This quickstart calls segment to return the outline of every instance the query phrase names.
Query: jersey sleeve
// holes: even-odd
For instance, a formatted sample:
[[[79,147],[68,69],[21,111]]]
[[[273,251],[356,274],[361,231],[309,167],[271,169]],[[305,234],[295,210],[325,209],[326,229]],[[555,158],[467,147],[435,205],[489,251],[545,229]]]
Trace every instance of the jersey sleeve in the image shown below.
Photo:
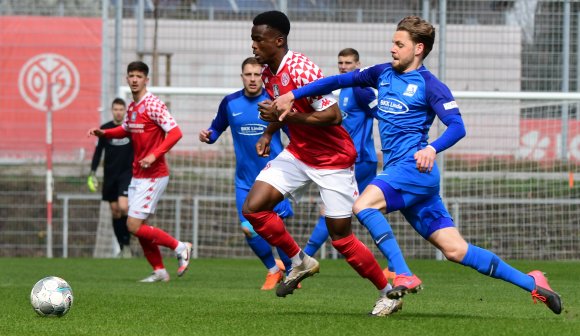
[[[357,86],[366,87],[377,87],[378,78],[388,64],[380,64],[371,67],[353,71],[348,73],[322,78],[312,82],[305,86],[299,87],[292,91],[296,99],[312,96],[327,94],[329,94],[333,91],[341,88]]]
[[[431,109],[433,109],[437,115],[440,119],[446,115],[455,114],[460,114],[458,106],[451,92],[447,86],[437,80],[434,79],[426,81],[426,95],[427,101]]]
[[[380,76],[386,68],[390,66],[390,63],[385,63],[381,64],[378,64],[368,67],[356,70],[351,72],[352,76],[352,80],[354,84],[362,87],[369,87],[378,88],[378,83]]]
[[[305,58],[299,63],[295,64],[290,68],[291,76],[297,89],[300,88],[318,80],[324,78],[321,69],[316,64]],[[332,91],[321,94],[304,96],[312,108],[316,111],[321,111],[336,103],[336,100],[332,94]]]
[[[212,132],[210,135],[210,144],[215,142],[223,132],[227,129],[229,125],[229,121],[227,116],[228,106],[229,101],[226,95],[222,100],[220,104],[217,112],[209,128]]]
[[[466,132],[458,106],[450,90],[446,85],[431,77],[426,78],[426,96],[427,101],[431,109],[436,113],[439,118],[447,127],[440,137],[430,144],[435,148],[436,152],[440,152],[452,146],[465,136]]]
[[[147,105],[147,109],[149,118],[166,132],[166,133],[177,126],[176,122],[169,112],[167,106],[159,100],[150,100]]]

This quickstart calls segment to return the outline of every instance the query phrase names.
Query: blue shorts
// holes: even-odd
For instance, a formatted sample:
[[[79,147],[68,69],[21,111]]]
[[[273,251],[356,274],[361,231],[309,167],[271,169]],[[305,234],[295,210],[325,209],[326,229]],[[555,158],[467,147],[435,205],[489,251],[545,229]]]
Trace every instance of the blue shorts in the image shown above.
[[[377,173],[377,162],[363,161],[355,163],[355,177],[357,181],[359,192],[359,194],[362,193],[369,183],[373,180]]]
[[[237,188],[236,186],[236,205],[240,222],[242,223],[248,220],[242,215],[242,208],[245,200],[249,192],[249,189]],[[274,210],[281,218],[285,218],[293,216],[293,209],[289,199],[285,199],[278,203],[274,209]]]
[[[424,239],[428,239],[434,231],[447,227],[454,227],[453,219],[447,210],[439,194],[439,172],[436,164],[431,173],[422,173],[418,171],[414,161],[408,161],[403,165],[395,165],[386,167],[384,171],[378,174],[370,184],[374,185],[382,190],[387,204],[387,213],[393,212],[399,210],[411,225]]]

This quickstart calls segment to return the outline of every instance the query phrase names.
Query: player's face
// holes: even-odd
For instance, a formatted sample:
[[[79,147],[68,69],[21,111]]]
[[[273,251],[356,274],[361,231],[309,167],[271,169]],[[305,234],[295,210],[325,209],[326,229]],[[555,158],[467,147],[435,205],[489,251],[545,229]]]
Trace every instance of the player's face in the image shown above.
[[[350,55],[346,56],[339,56],[338,59],[338,69],[340,73],[345,73],[350,72],[354,70],[360,66],[360,62],[359,61],[355,61],[355,56],[353,55]]]
[[[268,64],[273,62],[280,49],[283,44],[283,38],[275,30],[271,29],[266,25],[258,25],[252,27],[252,31],[251,35],[252,41],[252,47],[254,55],[260,64]]]
[[[250,97],[258,96],[261,92],[262,88],[261,69],[262,67],[257,64],[246,64],[243,69],[241,76],[245,92],[246,95]]]
[[[113,119],[116,124],[120,124],[122,122],[125,115],[126,109],[124,105],[120,104],[114,104],[113,103],[112,108]]]
[[[423,50],[423,43],[414,43],[411,39],[410,34],[406,31],[396,31],[393,37],[393,45],[391,49],[391,53],[393,60],[392,65],[395,70],[403,73],[417,69],[421,63],[421,57]]]
[[[141,93],[144,91],[149,79],[143,72],[139,71],[132,71],[128,73],[127,78],[127,82],[130,87],[132,93],[134,94]]]

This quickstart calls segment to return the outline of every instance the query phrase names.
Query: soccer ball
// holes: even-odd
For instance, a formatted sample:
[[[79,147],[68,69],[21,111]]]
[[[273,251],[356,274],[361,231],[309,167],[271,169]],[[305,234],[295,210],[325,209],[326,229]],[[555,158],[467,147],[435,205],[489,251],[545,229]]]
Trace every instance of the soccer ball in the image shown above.
[[[30,296],[30,302],[35,312],[39,315],[45,317],[63,317],[70,309],[73,302],[73,295],[71,287],[66,281],[61,278],[53,276],[49,276],[38,281],[32,289]]]

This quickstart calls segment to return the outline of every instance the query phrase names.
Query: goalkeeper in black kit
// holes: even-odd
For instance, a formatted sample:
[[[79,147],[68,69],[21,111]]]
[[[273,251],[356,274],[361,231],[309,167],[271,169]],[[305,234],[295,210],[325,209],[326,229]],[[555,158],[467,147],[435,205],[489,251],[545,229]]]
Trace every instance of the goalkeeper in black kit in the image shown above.
[[[96,171],[100,163],[103,151],[105,152],[104,159],[104,174],[102,190],[102,200],[109,202],[112,215],[112,221],[115,235],[117,239],[121,251],[119,257],[128,258],[132,256],[130,245],[130,234],[126,225],[128,209],[128,189],[132,176],[133,150],[130,137],[126,137],[121,139],[109,139],[101,137],[98,141],[92,160],[91,167],[91,172],[87,181],[88,187],[91,192],[96,192],[99,184],[96,175]],[[112,110],[113,120],[102,125],[100,129],[108,129],[116,127],[122,123],[124,119],[126,111],[126,104],[124,100],[120,98],[115,98],[112,103]]]

